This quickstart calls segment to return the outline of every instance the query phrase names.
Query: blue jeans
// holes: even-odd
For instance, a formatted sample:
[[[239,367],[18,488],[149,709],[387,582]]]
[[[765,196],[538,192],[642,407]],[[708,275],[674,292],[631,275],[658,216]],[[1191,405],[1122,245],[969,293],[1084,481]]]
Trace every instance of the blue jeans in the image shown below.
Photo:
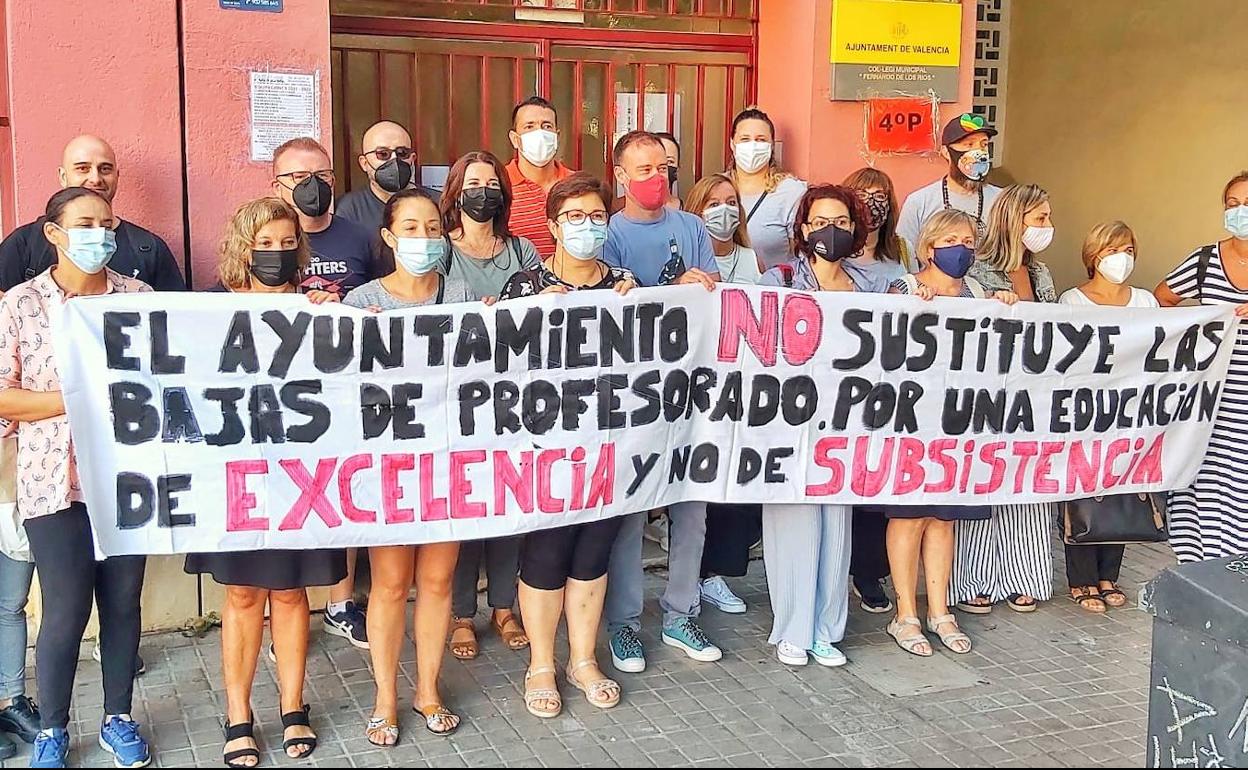
[[[25,694],[25,672],[27,637],[27,622],[25,610],[34,571],[34,563],[17,561],[0,553],[0,699],[11,699]]]

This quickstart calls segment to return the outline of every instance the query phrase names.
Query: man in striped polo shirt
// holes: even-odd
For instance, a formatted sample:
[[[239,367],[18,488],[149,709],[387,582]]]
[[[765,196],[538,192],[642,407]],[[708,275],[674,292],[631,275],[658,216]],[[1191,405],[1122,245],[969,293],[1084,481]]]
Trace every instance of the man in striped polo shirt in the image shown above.
[[[558,148],[557,113],[552,104],[541,97],[533,96],[518,104],[513,111],[513,128],[509,133],[510,142],[517,152],[516,157],[506,166],[513,192],[513,198],[508,225],[511,233],[534,242],[540,256],[544,261],[555,254],[556,243],[547,226],[546,207],[547,194],[555,184],[574,172],[555,159]]]

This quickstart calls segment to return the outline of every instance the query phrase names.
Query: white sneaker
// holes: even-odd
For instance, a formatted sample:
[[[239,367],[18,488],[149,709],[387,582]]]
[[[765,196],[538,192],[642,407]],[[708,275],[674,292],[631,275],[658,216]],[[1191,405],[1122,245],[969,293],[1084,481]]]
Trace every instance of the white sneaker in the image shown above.
[[[816,642],[810,652],[811,656],[819,665],[827,667],[838,667],[846,665],[847,661],[847,657],[835,646],[829,643],[823,642]]]
[[[723,612],[730,614],[743,614],[748,610],[745,602],[732,592],[722,577],[716,576],[700,582],[701,601],[711,605]]]
[[[808,655],[807,651],[797,646],[781,640],[776,646],[777,656],[780,662],[786,665],[793,666],[805,666],[808,662]]]

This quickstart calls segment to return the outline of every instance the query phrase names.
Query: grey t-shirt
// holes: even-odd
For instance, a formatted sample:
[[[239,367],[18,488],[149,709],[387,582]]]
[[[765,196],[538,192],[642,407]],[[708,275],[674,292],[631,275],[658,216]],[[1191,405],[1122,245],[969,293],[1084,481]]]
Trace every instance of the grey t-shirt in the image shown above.
[[[897,232],[906,242],[910,254],[918,254],[916,244],[923,226],[932,216],[945,209],[942,187],[943,178],[914,191],[906,198],[898,217]],[[989,212],[994,202],[1002,192],[1002,188],[989,184],[983,184],[983,211],[981,214],[979,194],[964,195],[952,189],[948,190],[950,207],[980,218],[979,239],[984,235]],[[917,260],[912,260],[911,271],[917,270]]]
[[[384,287],[380,278],[366,283],[351,291],[343,298],[342,303],[357,308],[367,308],[376,307],[383,311],[429,306],[446,302],[457,302],[466,301],[466,297],[448,297],[446,290],[445,281],[443,281],[442,290],[421,301],[408,301],[395,296]]]
[[[790,177],[780,181],[774,190],[766,194],[758,208],[754,209],[762,194],[742,195],[740,201],[747,214],[754,211],[748,220],[747,227],[752,247],[764,263],[764,270],[784,263],[792,257],[789,244],[797,208],[808,187],[807,182]]]
[[[541,263],[536,247],[530,240],[516,236],[509,236],[503,239],[503,244],[490,260],[480,260],[464,254],[452,239],[451,244],[451,257],[445,285],[447,297],[461,297],[464,299],[448,299],[444,301],[475,301],[490,296],[498,297],[511,276],[523,270],[536,269]]]

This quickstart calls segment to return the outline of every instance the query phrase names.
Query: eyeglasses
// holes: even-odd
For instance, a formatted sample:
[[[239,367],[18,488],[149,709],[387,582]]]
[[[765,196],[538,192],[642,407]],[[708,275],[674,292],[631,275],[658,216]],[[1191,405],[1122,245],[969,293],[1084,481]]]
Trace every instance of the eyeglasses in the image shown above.
[[[597,225],[604,225],[608,223],[609,216],[607,212],[602,210],[593,211],[588,213],[581,210],[571,210],[559,213],[555,221],[564,220],[573,225],[582,225],[587,219]]]
[[[881,191],[869,192],[865,190],[860,190],[856,192],[863,202],[868,202],[873,201],[879,203],[887,203],[891,200],[887,192]]]
[[[299,171],[282,174],[275,177],[280,181],[284,180],[290,182],[287,186],[292,188],[304,182],[312,176],[316,176],[329,185],[333,186],[335,182],[335,177],[333,169],[323,169],[313,172]]]
[[[846,230],[852,229],[853,221],[847,216],[842,216],[831,219],[823,217],[817,217],[807,222],[813,230],[820,230],[830,225]]]
[[[411,147],[402,146],[394,148],[380,147],[368,152],[362,154],[366,156],[372,155],[379,161],[384,163],[390,160],[392,156],[398,158],[398,160],[405,162],[412,158],[414,152]]]

